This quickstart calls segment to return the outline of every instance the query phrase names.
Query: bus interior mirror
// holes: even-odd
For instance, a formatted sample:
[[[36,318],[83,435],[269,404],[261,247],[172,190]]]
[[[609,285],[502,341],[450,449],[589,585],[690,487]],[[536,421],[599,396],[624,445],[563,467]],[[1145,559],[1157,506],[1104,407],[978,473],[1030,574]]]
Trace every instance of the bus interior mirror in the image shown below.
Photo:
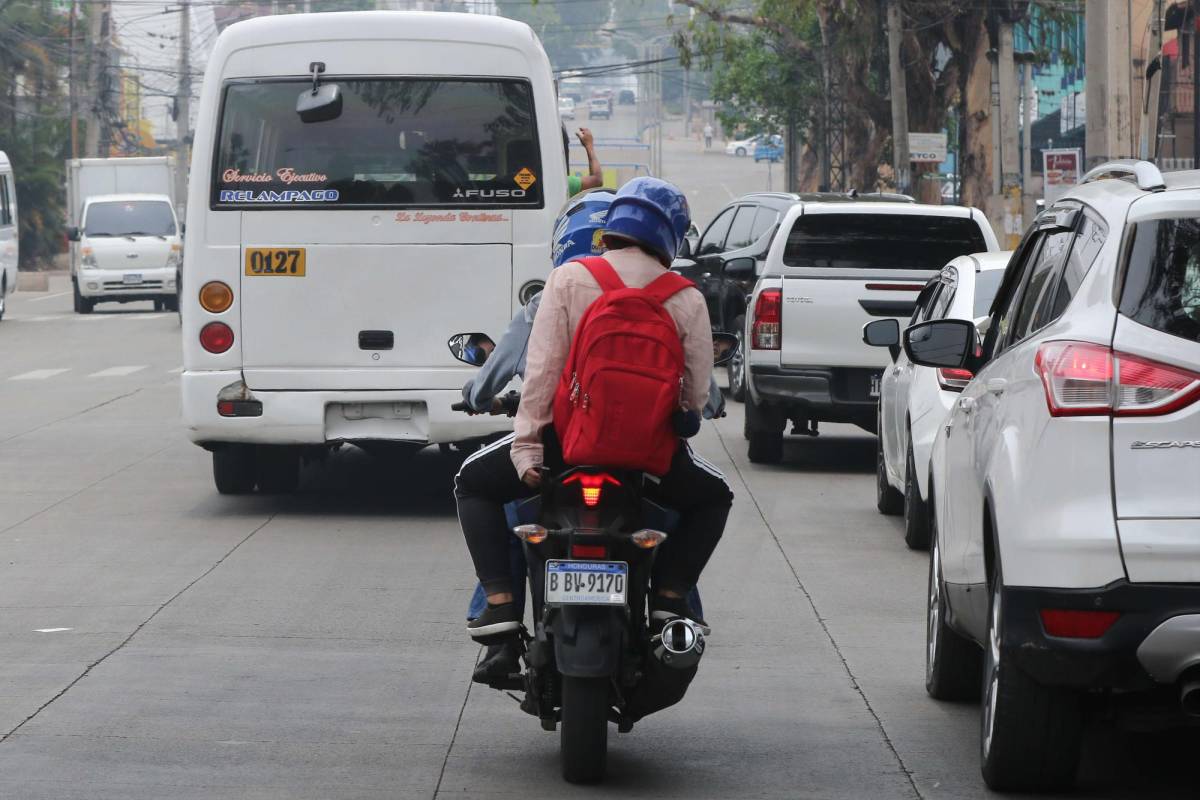
[[[343,97],[339,85],[335,83],[326,83],[304,91],[297,97],[296,110],[303,123],[312,123],[328,121],[338,118],[342,114],[343,104]]]

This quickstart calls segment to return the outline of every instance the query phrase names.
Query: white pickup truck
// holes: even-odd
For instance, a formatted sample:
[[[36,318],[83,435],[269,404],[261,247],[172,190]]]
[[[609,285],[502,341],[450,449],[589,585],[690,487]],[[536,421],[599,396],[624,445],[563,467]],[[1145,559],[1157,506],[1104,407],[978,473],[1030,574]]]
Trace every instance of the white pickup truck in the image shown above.
[[[748,344],[746,425],[750,461],[773,464],[782,458],[785,425],[792,420],[795,432],[816,435],[818,421],[853,423],[874,433],[881,374],[889,359],[887,352],[862,343],[862,326],[876,318],[909,319],[922,286],[955,256],[1000,249],[984,213],[968,207],[919,205],[900,195],[827,195],[795,204],[783,216],[748,305],[744,335]]]

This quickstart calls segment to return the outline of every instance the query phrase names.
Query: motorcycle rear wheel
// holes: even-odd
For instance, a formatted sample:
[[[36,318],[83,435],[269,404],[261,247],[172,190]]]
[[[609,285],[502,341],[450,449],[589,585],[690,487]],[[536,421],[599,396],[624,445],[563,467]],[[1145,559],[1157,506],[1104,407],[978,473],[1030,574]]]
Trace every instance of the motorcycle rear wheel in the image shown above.
[[[585,678],[562,676],[562,695],[560,744],[563,779],[570,783],[596,783],[603,779],[606,769],[609,699],[609,680],[605,678]]]

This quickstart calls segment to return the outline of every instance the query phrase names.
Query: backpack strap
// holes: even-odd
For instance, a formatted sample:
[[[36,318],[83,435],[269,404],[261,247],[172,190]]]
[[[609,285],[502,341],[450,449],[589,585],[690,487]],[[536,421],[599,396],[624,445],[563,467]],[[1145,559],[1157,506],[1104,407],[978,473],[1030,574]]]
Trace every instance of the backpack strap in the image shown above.
[[[586,268],[599,285],[603,293],[616,291],[627,287],[608,261],[602,257],[596,256],[582,257],[575,260]]]
[[[643,291],[656,300],[660,305],[677,293],[688,288],[697,288],[693,281],[675,272],[668,270],[643,287]]]

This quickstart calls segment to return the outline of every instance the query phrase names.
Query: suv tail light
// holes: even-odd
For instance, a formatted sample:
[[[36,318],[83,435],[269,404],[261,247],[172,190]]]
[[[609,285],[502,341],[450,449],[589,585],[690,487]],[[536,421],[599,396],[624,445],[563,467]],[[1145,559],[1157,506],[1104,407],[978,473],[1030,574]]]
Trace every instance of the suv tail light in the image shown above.
[[[1034,365],[1044,385],[1051,416],[1091,415],[1140,416],[1168,414],[1188,405],[1200,397],[1200,375],[1181,368],[1114,351],[1106,346],[1083,342],[1056,341],[1043,344],[1038,351]]]
[[[781,346],[781,319],[782,289],[765,289],[759,295],[755,303],[754,316],[751,332],[751,349],[770,350],[779,350]]]
[[[1094,639],[1101,638],[1121,616],[1120,612],[1114,611],[1043,609],[1040,613],[1044,629],[1049,636],[1069,638]]]
[[[954,368],[939,368],[937,371],[939,386],[944,390],[957,392],[961,392],[965,388],[972,378],[973,374],[970,370]]]

